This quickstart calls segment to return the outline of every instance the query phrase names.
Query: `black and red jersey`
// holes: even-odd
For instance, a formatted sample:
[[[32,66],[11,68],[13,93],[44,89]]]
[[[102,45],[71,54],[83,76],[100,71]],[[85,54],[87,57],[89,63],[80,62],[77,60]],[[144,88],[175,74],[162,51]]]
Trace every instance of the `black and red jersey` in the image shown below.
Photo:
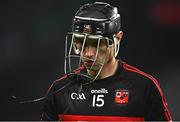
[[[114,75],[103,79],[98,79],[91,83],[82,85],[83,78],[79,77],[78,78],[74,77],[69,78],[66,74],[61,80],[53,83],[48,92],[50,94],[55,91],[72,81],[75,81],[65,88],[60,92],[49,97],[45,100],[45,104],[43,108],[43,111],[41,119],[44,120],[51,120],[74,121],[144,121],[149,120],[147,121],[155,120],[170,121],[171,118],[166,101],[161,89],[157,80],[150,75],[145,73],[138,69],[123,62],[120,62],[119,68]]]

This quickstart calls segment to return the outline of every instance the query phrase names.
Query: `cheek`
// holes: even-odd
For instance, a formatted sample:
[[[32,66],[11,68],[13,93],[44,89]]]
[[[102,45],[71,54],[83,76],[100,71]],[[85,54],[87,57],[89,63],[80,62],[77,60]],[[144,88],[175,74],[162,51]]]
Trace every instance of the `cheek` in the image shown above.
[[[104,46],[100,46],[98,51],[103,54],[108,52],[108,50],[107,46],[103,45]]]
[[[108,46],[103,46],[99,48],[99,53],[103,55],[107,55],[105,54],[109,53],[109,48],[106,47]]]
[[[103,53],[101,57],[101,58],[103,61],[105,57],[105,62],[109,62],[108,61],[113,59],[114,57],[114,52],[113,54],[114,50],[113,48],[106,48],[108,49],[102,52]]]
[[[110,51],[107,47],[103,47],[105,48],[100,48],[99,50],[98,57],[100,60],[104,60],[104,58],[107,58],[105,60],[108,60],[109,59]]]

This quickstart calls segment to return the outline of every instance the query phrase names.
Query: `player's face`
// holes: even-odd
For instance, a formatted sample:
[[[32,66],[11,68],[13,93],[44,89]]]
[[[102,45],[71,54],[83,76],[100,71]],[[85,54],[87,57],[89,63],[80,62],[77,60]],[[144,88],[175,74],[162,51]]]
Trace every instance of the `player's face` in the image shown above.
[[[81,38],[77,38],[76,37],[75,42],[74,44],[77,50],[79,50],[80,53],[81,51],[80,56],[82,57],[82,61],[85,67],[89,70],[97,71],[105,64],[106,64],[110,57],[111,48],[109,48],[108,43],[109,43],[107,39],[102,39],[96,38],[98,39],[90,38],[86,37],[88,38],[84,40],[84,37],[82,40]]]

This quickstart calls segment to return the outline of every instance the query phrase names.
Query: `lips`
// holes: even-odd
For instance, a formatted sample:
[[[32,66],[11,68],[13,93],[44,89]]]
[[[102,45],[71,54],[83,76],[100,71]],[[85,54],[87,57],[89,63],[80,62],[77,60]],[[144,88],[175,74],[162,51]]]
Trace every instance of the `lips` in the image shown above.
[[[92,66],[94,62],[95,61],[88,60],[83,63],[88,66]]]

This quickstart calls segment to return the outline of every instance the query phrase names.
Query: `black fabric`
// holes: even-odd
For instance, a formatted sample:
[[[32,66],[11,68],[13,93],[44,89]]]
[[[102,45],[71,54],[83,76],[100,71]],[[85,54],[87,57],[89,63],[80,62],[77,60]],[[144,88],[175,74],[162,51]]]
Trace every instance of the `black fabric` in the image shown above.
[[[84,80],[80,78],[77,81],[77,78],[71,79],[71,80],[75,80],[72,85],[66,88],[61,92],[47,99],[44,104],[45,104],[43,109],[42,120],[57,120],[63,119],[63,115],[69,114],[72,115],[79,115],[86,116],[84,115],[98,116],[102,116],[137,117],[141,117],[145,120],[161,120],[165,121],[169,119],[165,114],[168,111],[163,104],[163,97],[157,87],[158,87],[150,78],[146,77],[140,73],[134,72],[126,69],[122,66],[126,63],[120,63],[119,67],[115,75],[109,77],[104,79],[97,80],[90,84],[85,85],[81,85],[79,81]],[[125,103],[117,102],[114,98],[121,99],[116,96],[118,92],[124,93],[128,93],[128,100],[125,100]],[[54,84],[49,93],[61,87],[70,80],[70,79],[66,78],[61,81]],[[96,99],[98,95],[99,95],[99,99],[93,100],[95,95]],[[58,115],[61,115],[62,118],[58,118]],[[80,96],[77,95],[80,94]],[[104,105],[103,103],[104,100]]]

